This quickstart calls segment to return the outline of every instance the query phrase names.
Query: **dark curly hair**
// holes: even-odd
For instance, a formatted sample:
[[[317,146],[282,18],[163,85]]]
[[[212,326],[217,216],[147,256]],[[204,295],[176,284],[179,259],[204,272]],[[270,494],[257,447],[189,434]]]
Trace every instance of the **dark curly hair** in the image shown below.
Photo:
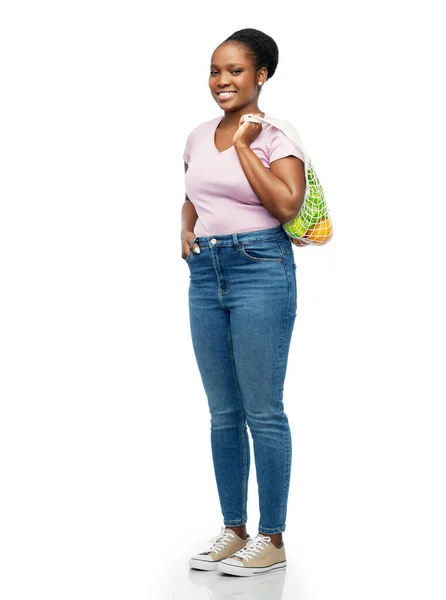
[[[278,63],[279,53],[277,44],[272,37],[259,30],[251,28],[247,28],[236,31],[221,43],[230,42],[236,42],[244,45],[256,71],[266,66],[268,74],[267,79],[270,79],[275,73]]]

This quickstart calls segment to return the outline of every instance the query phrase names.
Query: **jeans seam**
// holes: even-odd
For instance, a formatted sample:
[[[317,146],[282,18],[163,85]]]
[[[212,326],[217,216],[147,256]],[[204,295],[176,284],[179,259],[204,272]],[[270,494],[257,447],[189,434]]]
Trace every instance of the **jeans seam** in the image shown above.
[[[211,257],[214,268],[216,274],[217,282],[217,292],[219,300],[219,302],[223,309],[227,310],[227,308],[224,304],[222,297],[222,291],[220,287],[220,280],[218,271],[214,255],[214,254],[211,250]]]
[[[291,288],[286,265],[282,262],[288,285],[288,294],[286,310],[285,309],[280,327],[281,327],[278,352],[279,354],[279,365],[283,357],[283,351],[285,334],[287,321],[290,319],[289,311],[291,302]],[[283,492],[278,512],[281,519],[284,514],[286,506],[286,502],[288,493],[290,472],[289,465],[289,441],[290,431],[287,432],[286,453],[286,465],[288,482],[286,487]],[[285,523],[284,523],[276,528],[262,528],[259,522],[259,532],[270,533],[280,533],[285,531]],[[278,367],[275,368],[274,374],[273,389],[278,396],[277,383]],[[282,400],[282,422],[285,422],[285,416],[283,404],[283,398]]]
[[[279,353],[280,363],[283,359],[284,338],[285,336],[286,324],[290,317],[289,312],[291,301],[291,288],[286,266],[284,263],[283,266],[288,285],[288,295],[286,311],[285,312],[282,323],[279,347]],[[286,475],[287,479],[287,484],[283,492],[279,513],[282,519],[285,511],[287,499],[290,473],[289,464],[289,439],[290,431],[287,432],[286,451],[286,467],[287,471]],[[281,401],[282,405],[282,423],[286,423],[286,420],[283,403],[283,396]],[[275,374],[274,388],[277,394],[277,373],[278,369],[276,367]]]
[[[286,530],[285,525],[283,525],[276,528],[270,529],[272,528],[264,528],[260,526],[259,527],[259,533],[262,533],[267,535],[272,534],[281,533],[285,531]]]
[[[243,420],[240,426],[239,431],[242,448],[243,471],[242,475],[243,479],[242,497],[243,501],[242,509],[243,519],[246,516],[247,504],[247,450],[245,442],[246,442],[245,431],[246,426],[245,423],[245,410],[236,371],[232,340],[231,326],[229,322],[228,335],[228,339],[230,351],[231,365],[237,391],[237,395],[243,416]]]
[[[224,520],[225,527],[226,526],[230,527],[233,526],[241,526],[246,524],[247,520],[248,519],[241,519],[237,520]]]
[[[228,292],[230,288],[231,284],[229,277],[229,273],[227,269],[225,269],[225,267],[224,248],[220,248],[221,252],[219,253],[221,265],[221,271],[223,272],[226,277],[227,282],[227,286],[225,290],[221,289],[219,283],[219,291],[222,295]]]
[[[282,506],[283,522],[287,521],[286,520],[285,513],[289,491],[291,475],[291,463],[290,440],[291,432],[290,434],[289,424],[288,426],[286,444],[286,470],[287,468],[286,477],[286,485],[283,491]],[[285,412],[283,415],[283,423],[286,423]]]

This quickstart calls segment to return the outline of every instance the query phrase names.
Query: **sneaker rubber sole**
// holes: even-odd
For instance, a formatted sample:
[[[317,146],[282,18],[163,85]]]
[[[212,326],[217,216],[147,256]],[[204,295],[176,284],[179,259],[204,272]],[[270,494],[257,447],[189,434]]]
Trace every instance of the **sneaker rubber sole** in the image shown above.
[[[218,569],[218,565],[221,561],[208,561],[195,558],[190,558],[189,561],[189,565],[191,568],[208,571],[216,570]]]
[[[286,568],[287,564],[287,561],[280,562],[266,567],[255,567],[253,568],[241,566],[240,567],[233,565],[225,564],[224,560],[216,563],[219,571],[230,575],[243,576],[250,576],[273,571]]]

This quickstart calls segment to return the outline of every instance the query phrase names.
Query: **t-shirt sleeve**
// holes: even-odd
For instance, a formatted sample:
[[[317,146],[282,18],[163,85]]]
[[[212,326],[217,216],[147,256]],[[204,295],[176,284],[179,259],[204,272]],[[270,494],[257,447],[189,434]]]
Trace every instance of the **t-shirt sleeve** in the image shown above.
[[[184,149],[183,154],[183,159],[185,163],[189,164],[191,157],[192,148],[193,136],[194,131],[190,132],[187,138]]]
[[[300,148],[293,143],[281,130],[275,128],[270,140],[269,155],[269,161],[270,163],[281,158],[283,158],[290,155],[295,156],[304,162],[304,156]]]

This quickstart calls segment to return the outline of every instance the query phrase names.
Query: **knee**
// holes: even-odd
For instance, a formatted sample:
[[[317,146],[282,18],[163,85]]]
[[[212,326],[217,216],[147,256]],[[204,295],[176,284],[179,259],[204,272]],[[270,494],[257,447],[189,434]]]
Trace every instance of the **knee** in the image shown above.
[[[289,427],[288,419],[282,407],[275,410],[271,409],[265,410],[261,412],[246,412],[246,417],[247,423],[253,436],[257,433],[262,433],[267,432],[272,433],[275,431],[280,432]]]
[[[244,411],[242,408],[226,407],[215,407],[210,410],[211,418],[211,429],[225,429],[238,428],[246,423],[246,416]]]

